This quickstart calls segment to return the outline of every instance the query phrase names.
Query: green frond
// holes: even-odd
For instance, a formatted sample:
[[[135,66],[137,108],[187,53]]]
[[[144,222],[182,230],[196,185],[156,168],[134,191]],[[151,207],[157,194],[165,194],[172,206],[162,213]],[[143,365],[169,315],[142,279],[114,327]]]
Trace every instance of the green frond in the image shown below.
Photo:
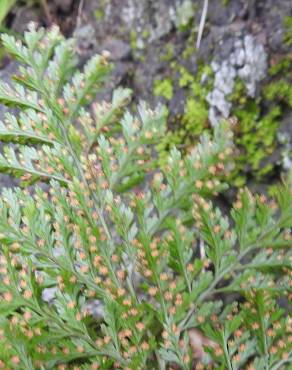
[[[46,163],[34,147],[26,146],[21,146],[14,148],[11,146],[5,146],[2,154],[0,154],[0,171],[6,173],[10,173],[17,177],[20,177],[24,182],[31,183],[39,179],[45,181],[52,179],[54,179],[66,184],[70,182],[68,178],[67,180],[58,170],[54,171],[53,169],[51,172],[49,165],[51,163]],[[50,148],[45,146],[41,149],[43,149],[45,154],[47,154],[49,158],[56,154]]]
[[[2,35],[4,48],[22,63],[19,73],[10,84],[0,83],[0,102],[13,109],[0,124],[0,141],[4,143],[0,155],[0,170],[22,179],[22,185],[35,185],[28,188],[2,189],[0,197],[0,367],[18,369],[55,369],[61,366],[110,369],[116,368],[143,369],[170,368],[194,369],[197,365],[232,370],[251,368],[270,370],[285,368],[291,359],[291,323],[286,311],[279,306],[291,299],[291,257],[292,194],[288,184],[273,189],[271,200],[262,195],[252,195],[246,188],[240,191],[230,211],[221,210],[213,197],[226,189],[226,177],[232,168],[233,143],[231,130],[228,123],[223,122],[214,129],[214,135],[204,134],[198,143],[186,157],[174,147],[162,172],[158,167],[154,148],[165,134],[165,111],[160,107],[154,110],[141,102],[135,115],[125,108],[131,97],[130,90],[120,88],[114,91],[110,102],[93,102],[106,80],[111,67],[106,55],[93,57],[85,66],[82,72],[76,71],[75,40],[65,40],[55,26],[48,31],[31,26],[21,42],[10,36]]]
[[[93,99],[105,81],[107,76],[111,69],[111,66],[108,62],[105,57],[97,55],[91,58],[87,63],[84,68],[83,74],[79,71],[74,74],[72,78],[72,82],[65,85],[63,92],[63,96],[66,103],[68,109],[67,116],[67,121],[74,120],[78,115],[81,108],[91,103]]]
[[[26,113],[20,113],[18,120],[15,116],[9,113],[5,114],[5,118],[4,122],[0,122],[0,140],[3,142],[13,142],[23,144],[27,143],[36,144],[45,144],[53,146],[61,144],[56,141],[49,138],[45,131],[43,127],[44,123],[36,112],[32,110],[28,110]]]

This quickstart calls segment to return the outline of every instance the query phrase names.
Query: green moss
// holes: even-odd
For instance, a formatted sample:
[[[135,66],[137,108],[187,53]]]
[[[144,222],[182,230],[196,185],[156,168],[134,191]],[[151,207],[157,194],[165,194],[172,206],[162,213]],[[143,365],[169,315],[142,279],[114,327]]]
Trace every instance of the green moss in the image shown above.
[[[135,55],[135,59],[141,62],[145,62],[146,58],[144,54],[140,53],[142,54],[139,54]]]
[[[229,1],[231,0],[222,0],[222,5],[226,7],[227,6],[229,5]]]
[[[292,55],[288,53],[288,55],[282,58],[275,64],[271,67],[269,73],[272,78],[272,80],[264,87],[263,92],[265,99],[270,102],[273,103],[277,102],[279,104],[286,105],[292,108]]]
[[[292,75],[291,71],[292,65],[292,60],[285,60],[280,62],[279,65],[273,67],[273,71],[272,71],[274,78],[270,83],[265,86],[264,91],[264,95],[267,100],[272,102],[276,101],[283,104],[287,104],[288,106],[292,107],[292,90],[291,79]],[[282,75],[284,77],[278,77]]]
[[[154,83],[154,95],[159,97],[163,97],[167,100],[171,100],[173,96],[173,83],[171,79],[169,78],[165,78],[167,79],[160,80],[156,80]]]
[[[160,140],[159,144],[155,147],[159,155],[158,156],[158,161],[159,165],[164,166],[166,165],[167,160],[169,156],[169,151],[174,147],[180,148],[180,150],[184,142],[184,134],[183,130],[175,130],[175,131],[170,128]],[[166,121],[170,121],[169,115],[169,111],[167,107],[165,105],[165,115]]]
[[[131,48],[133,51],[137,50],[138,46],[137,48],[137,41],[138,35],[137,37],[137,32],[133,30],[131,30],[130,35],[130,44]]]
[[[160,61],[164,62],[168,62],[172,60],[174,56],[174,47],[172,43],[167,43],[165,46],[163,53],[160,56]]]
[[[291,73],[292,61],[292,54],[287,54],[275,63],[276,62],[272,63],[271,67],[269,69],[269,75],[273,77],[279,75],[279,74],[283,76],[287,74],[287,73]]]
[[[182,54],[183,59],[187,60],[188,59],[193,55],[196,53],[196,43],[197,33],[192,31],[188,38],[186,44],[186,46]]]
[[[195,135],[200,135],[208,123],[208,105],[203,102],[199,100],[195,100],[194,98],[188,98],[185,105],[185,110],[182,122],[185,126],[187,131]]]
[[[262,115],[258,102],[250,99],[244,107],[242,108],[235,109],[234,114],[239,119],[237,133],[235,140],[240,152],[236,162],[237,166],[236,173],[243,171],[243,173],[248,166],[258,178],[263,174],[268,173],[272,166],[266,168],[262,165],[262,161],[275,151],[277,129],[279,124],[279,118],[281,115],[281,109],[278,107],[274,107],[264,115]]]
[[[179,131],[168,131],[161,140],[159,144],[158,144],[156,148],[159,155],[158,161],[161,166],[165,166],[167,159],[169,156],[169,151],[174,147],[181,148],[183,141],[184,135]]]
[[[6,52],[5,52],[4,48],[0,47],[0,68],[3,68],[4,67],[3,63],[4,65],[4,57],[6,56]]]
[[[145,29],[146,30],[143,30],[142,34],[142,38],[146,40],[147,39],[149,38],[150,34],[149,30]]]
[[[98,21],[101,21],[104,17],[105,16],[104,9],[100,8],[98,10],[97,8],[94,12],[95,19]]]
[[[285,32],[283,40],[286,45],[288,46],[292,46],[292,16],[288,16],[284,18],[284,22]]]
[[[182,54],[182,57],[185,59],[189,59],[191,55],[193,55],[196,51],[196,50],[195,46],[191,45],[190,45],[186,48],[185,49]]]
[[[199,137],[204,130],[209,128],[208,123],[208,105],[206,101],[206,97],[212,86],[212,75],[213,73],[210,67],[204,65],[203,64],[195,75],[193,74],[183,66],[174,61],[171,64],[172,74],[176,76],[177,80],[174,82],[180,88],[184,90],[186,96],[183,115],[169,117],[170,126],[167,134],[157,148],[159,155],[160,164],[163,165],[168,152],[174,145],[185,152],[196,143]],[[203,75],[205,78],[205,82],[201,83]],[[159,88],[161,89],[161,82],[160,80]]]
[[[279,100],[285,102],[290,106],[292,106],[292,86],[287,80],[283,78],[267,86],[266,87],[264,91],[265,98],[270,101]]]
[[[179,65],[175,67],[179,74],[179,86],[182,87],[187,88],[194,94],[200,97],[205,97],[212,87],[213,83],[213,72],[210,66],[206,65],[201,65],[195,75],[191,73],[183,66]],[[203,76],[205,81],[206,82],[202,82]]]
[[[193,76],[186,68],[181,66],[182,67],[179,67],[180,76],[179,81],[179,86],[182,87],[187,87],[191,85],[195,80],[194,74]]]
[[[208,115],[209,107],[207,102],[206,97],[212,86],[212,70],[207,67],[209,66],[202,66],[199,70],[196,76],[193,75],[183,67],[178,68],[180,72],[179,85],[180,87],[187,88],[188,94],[185,105],[184,114],[182,118],[182,123],[186,130],[192,137],[201,135],[203,131],[208,125]],[[204,84],[201,82],[203,74],[208,82],[209,83]]]
[[[234,169],[231,174],[229,180],[231,186],[244,186],[250,174],[260,181],[274,170],[273,164],[269,163],[269,158],[276,148],[277,140],[277,131],[286,106],[292,106],[292,86],[289,80],[292,68],[292,56],[289,60],[282,60],[272,66],[270,70],[272,81],[265,86],[260,97],[256,99],[249,98],[244,84],[241,80],[237,80],[232,93],[229,98],[233,105],[232,116],[236,117],[238,121],[234,130],[237,152]],[[155,95],[163,96],[167,101],[173,97],[173,85],[177,86],[185,91],[185,102],[183,114],[179,116],[169,116],[169,130],[157,148],[159,155],[160,164],[163,165],[168,152],[174,145],[186,153],[196,142],[204,130],[211,130],[208,119],[209,106],[206,100],[207,94],[213,89],[213,72],[209,65],[201,65],[196,74],[191,73],[187,68],[172,60],[170,67],[176,80],[172,81],[168,78],[158,81],[154,85]],[[281,77],[283,69],[286,77]]]
[[[238,186],[244,185],[245,181],[245,174],[250,171],[258,180],[270,173],[273,169],[273,165],[268,163],[268,159],[274,151],[277,143],[277,132],[285,106],[289,105],[292,106],[292,89],[288,80],[284,78],[278,78],[282,73],[289,69],[290,62],[282,60],[278,64],[274,64],[270,69],[269,73],[273,78],[263,89],[261,96],[257,99],[252,99],[247,96],[245,87],[240,80],[236,81],[233,93],[229,97],[234,107],[232,113],[238,120],[235,133],[235,140],[239,153],[236,159],[236,165],[231,177],[230,182]]]
[[[238,77],[235,82],[232,93],[230,94],[229,99],[233,104],[239,106],[237,105],[243,106],[246,104],[247,100],[247,93],[246,88],[243,82]]]
[[[104,19],[105,15],[105,0],[101,0],[98,2],[98,6],[94,11],[94,15],[96,20],[98,21],[102,21]]]

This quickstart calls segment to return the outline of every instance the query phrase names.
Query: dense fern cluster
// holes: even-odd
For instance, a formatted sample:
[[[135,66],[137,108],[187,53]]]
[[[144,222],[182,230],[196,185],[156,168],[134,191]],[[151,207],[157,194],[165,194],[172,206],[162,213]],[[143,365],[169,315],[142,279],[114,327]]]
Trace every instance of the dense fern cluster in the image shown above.
[[[21,63],[20,73],[10,85],[0,83],[0,102],[14,108],[0,125],[0,140],[7,143],[0,158],[0,169],[20,178],[20,186],[40,183],[30,188],[3,189],[0,205],[0,369],[219,369],[283,369],[291,366],[292,323],[285,309],[291,296],[291,251],[292,193],[286,184],[276,190],[273,199],[269,200],[262,195],[253,196],[246,189],[240,192],[229,215],[225,215],[209,200],[226,188],[224,178],[231,168],[232,150],[232,133],[227,123],[215,128],[214,138],[204,135],[191,154],[183,158],[177,150],[173,149],[163,172],[156,168],[153,147],[164,133],[163,110],[150,110],[145,104],[139,105],[136,117],[124,108],[132,93],[126,89],[118,89],[113,94],[111,102],[92,103],[111,69],[107,53],[92,58],[85,66],[83,72],[76,71],[74,41],[64,39],[55,26],[47,32],[33,27],[24,36],[24,44],[8,35],[2,35],[3,47]]]

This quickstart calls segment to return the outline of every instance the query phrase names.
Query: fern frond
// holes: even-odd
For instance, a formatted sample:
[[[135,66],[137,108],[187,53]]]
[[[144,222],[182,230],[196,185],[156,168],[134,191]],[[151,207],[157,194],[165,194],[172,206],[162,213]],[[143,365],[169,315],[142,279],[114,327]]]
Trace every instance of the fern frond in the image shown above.
[[[69,122],[75,119],[79,113],[80,108],[88,105],[100,89],[102,85],[105,81],[107,75],[110,71],[111,67],[106,58],[98,55],[91,58],[87,63],[84,68],[84,72],[82,73],[79,71],[74,74],[72,78],[72,82],[67,84],[64,88],[63,95],[66,105],[66,111],[67,121]]]
[[[32,27],[22,43],[10,36],[2,36],[4,47],[21,62],[20,75],[10,84],[0,84],[0,102],[17,109],[0,123],[0,141],[5,142],[0,158],[0,171],[21,177],[24,185],[45,180],[49,185],[39,187],[3,189],[0,198],[0,367],[20,369],[78,367],[86,369],[133,369],[180,368],[187,370],[207,368],[237,370],[248,368],[275,370],[287,365],[291,359],[291,320],[278,303],[291,298],[291,252],[292,194],[288,184],[275,189],[272,199],[252,194],[246,189],[241,190],[230,212],[223,212],[213,198],[226,188],[225,178],[232,166],[233,142],[229,124],[223,122],[214,128],[214,135],[205,134],[190,154],[184,157],[176,148],[170,152],[167,167],[160,171],[153,148],[165,131],[165,113],[161,107],[153,111],[144,103],[140,104],[135,115],[124,109],[131,96],[129,89],[117,89],[109,102],[91,104],[106,79],[111,67],[105,55],[93,57],[80,72],[75,70],[76,62],[73,40],[65,40],[54,26],[48,33]]]
[[[4,149],[4,153],[0,155],[0,171],[7,173],[12,173],[14,176],[23,178],[21,179],[28,183],[34,182],[38,178],[42,180],[54,179],[59,181],[65,184],[70,182],[60,172],[57,168],[55,172],[53,167],[50,167],[50,161],[56,154],[56,152],[52,151],[49,147],[43,146],[43,150],[47,157],[47,161],[40,161],[38,151],[34,147],[26,146],[20,146],[17,148],[6,146]],[[54,162],[51,164],[55,164],[55,160]]]

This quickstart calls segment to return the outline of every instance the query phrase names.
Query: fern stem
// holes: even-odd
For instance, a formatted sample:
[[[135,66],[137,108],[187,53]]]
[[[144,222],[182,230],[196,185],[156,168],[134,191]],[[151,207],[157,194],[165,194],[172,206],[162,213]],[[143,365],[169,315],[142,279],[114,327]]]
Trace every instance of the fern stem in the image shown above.
[[[215,288],[216,286],[226,274],[230,273],[235,270],[242,266],[241,264],[240,266],[240,261],[253,250],[259,248],[259,241],[263,239],[268,235],[273,232],[273,228],[278,228],[281,223],[283,223],[283,219],[281,217],[276,224],[269,230],[268,230],[260,236],[257,242],[258,243],[254,243],[247,247],[241,252],[237,258],[237,263],[233,264],[235,265],[230,265],[225,269],[218,274],[208,288],[198,297],[197,301],[199,302],[203,302],[207,297],[211,295],[215,292]],[[185,327],[190,318],[193,314],[195,308],[191,308],[187,314],[185,318],[181,323],[181,327]]]
[[[282,366],[287,363],[291,363],[292,361],[292,351],[290,351],[288,358],[284,359],[281,360],[276,363],[271,367],[270,366],[269,370],[276,370],[283,369],[283,367]]]
[[[230,358],[227,346],[227,342],[225,338],[225,334],[224,333],[220,333],[222,334],[223,347],[224,355],[226,362],[228,370],[233,370],[233,367],[230,361]]]
[[[188,275],[187,270],[185,266],[185,262],[184,262],[180,247],[179,246],[179,242],[177,245],[178,248],[176,248],[179,258],[179,262],[181,270],[183,273],[183,275],[187,285],[189,293],[191,293],[191,284]]]
[[[9,167],[3,166],[0,165],[0,171],[5,172],[6,167],[9,170],[23,172],[25,172],[38,177],[48,179],[52,179],[65,184],[69,184],[72,182],[71,181],[64,178],[56,175],[52,175],[45,172],[39,171],[36,170],[31,168],[27,168],[9,165]]]
[[[114,246],[113,240],[111,234],[107,225],[101,209],[100,210],[99,201],[96,196],[90,188],[88,183],[85,177],[78,158],[72,145],[66,129],[66,123],[69,124],[72,119],[74,119],[75,115],[78,110],[77,107],[79,107],[80,102],[76,104],[76,107],[74,111],[70,116],[65,119],[65,124],[62,123],[64,117],[62,117],[60,112],[55,106],[51,100],[47,91],[43,83],[40,75],[38,75],[38,81],[41,87],[42,94],[47,104],[54,113],[58,120],[58,124],[62,132],[65,142],[65,144],[69,152],[72,157],[78,171],[80,179],[86,186],[90,193],[93,197],[95,202],[96,207],[95,207],[105,232],[110,242]],[[107,258],[107,264],[110,271],[113,279],[117,287],[120,287],[121,285],[115,274],[115,272],[110,262]],[[34,65],[35,70],[38,71],[37,66]]]
[[[39,136],[32,132],[26,132],[19,130],[20,131],[15,130],[11,131],[1,131],[0,129],[0,137],[2,142],[2,139],[9,138],[11,142],[12,141],[13,141],[12,137],[16,139],[27,139],[32,141],[35,140],[36,142],[40,142],[54,146],[57,142],[60,146],[62,144],[53,140],[51,140],[47,137],[41,136]]]
[[[264,314],[263,310],[264,300],[263,293],[260,291],[259,291],[256,296],[256,300],[257,310],[259,315],[260,329],[261,337],[261,341],[263,346],[263,350],[266,361],[265,360],[266,365],[268,362],[269,355],[268,351],[268,347],[266,333],[266,326],[264,322]],[[267,365],[266,366],[265,364],[265,369],[267,369]]]

